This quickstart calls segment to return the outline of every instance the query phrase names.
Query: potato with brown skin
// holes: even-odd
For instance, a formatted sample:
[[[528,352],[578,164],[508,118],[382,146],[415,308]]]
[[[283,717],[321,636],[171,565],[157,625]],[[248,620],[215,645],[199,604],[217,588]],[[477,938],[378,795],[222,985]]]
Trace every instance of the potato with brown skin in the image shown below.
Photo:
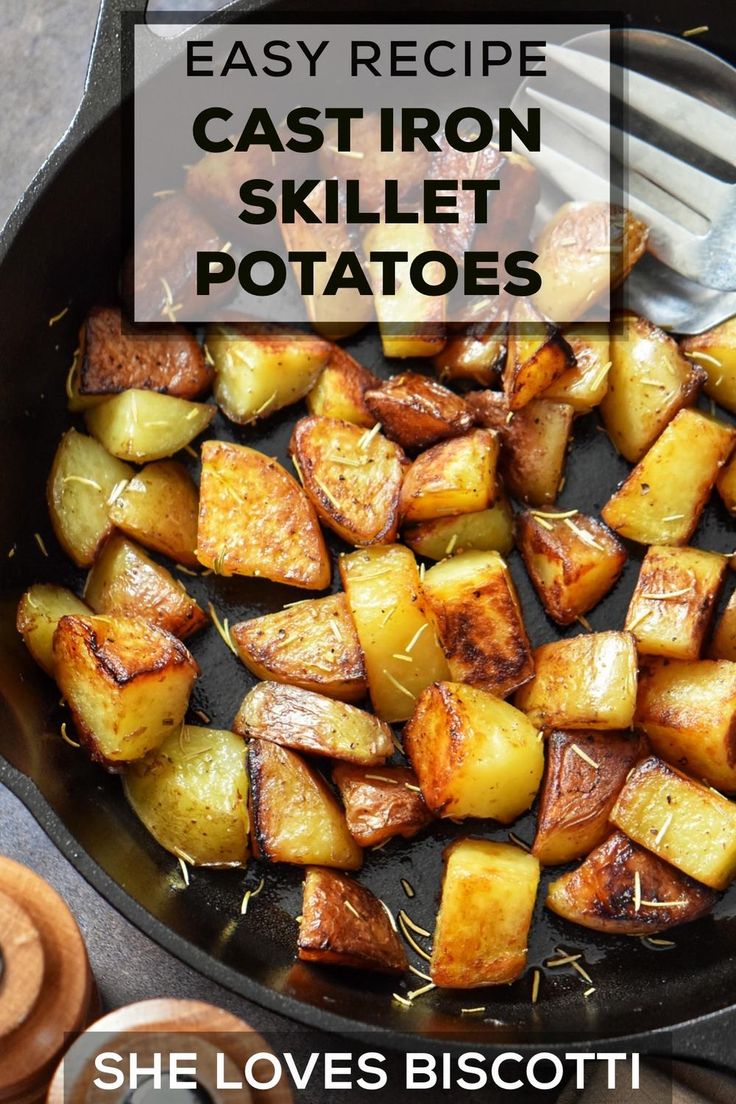
[[[504,162],[499,171],[500,187],[493,195],[489,204],[489,217],[487,223],[477,225],[473,248],[479,251],[497,251],[501,257],[518,248],[524,248],[528,243],[529,234],[539,197],[539,178],[537,170],[528,159],[517,153],[505,151]]]
[[[297,954],[301,960],[328,965],[376,971],[391,974],[402,974],[408,970],[406,955],[387,912],[371,891],[349,878],[332,870],[310,866],[305,875],[302,910],[297,943]]]
[[[602,509],[602,518],[614,531],[627,538],[645,544],[683,545],[692,536],[719,473],[736,443],[736,430],[696,410],[682,409],[675,417]]]
[[[433,365],[441,380],[470,380],[482,386],[487,386],[496,381],[502,371],[506,356],[507,342],[507,328],[505,318],[495,322],[469,324],[450,331],[445,347],[433,360]]]
[[[736,413],[736,315],[702,334],[685,337],[680,344],[681,350],[687,357],[706,373],[704,388],[705,393],[726,409]]]
[[[518,411],[550,387],[562,374],[574,366],[575,360],[572,350],[559,331],[536,311],[529,300],[522,299],[513,308],[509,321],[507,344],[508,352],[503,374],[504,392],[511,411]]]
[[[72,713],[79,738],[92,759],[110,770],[118,770],[126,763],[140,758],[159,746],[168,735],[180,725],[186,712],[192,687],[199,673],[197,664],[182,642],[165,631],[140,618],[120,618],[68,615],[60,619],[53,638],[53,652],[56,681]]]
[[[575,732],[553,731],[546,744],[546,763],[532,852],[544,866],[563,864],[587,854],[605,840],[610,831],[609,816],[629,772],[638,760],[646,754],[646,740],[620,732]]]
[[[717,890],[726,889],[736,873],[736,806],[711,788],[701,784],[652,755],[641,762],[632,770],[611,814],[612,823],[631,839],[692,878]]]
[[[310,414],[339,419],[370,429],[376,420],[367,407],[364,396],[366,391],[380,386],[380,380],[338,345],[333,345],[329,360],[305,400]]]
[[[297,422],[292,433],[289,450],[305,491],[321,521],[348,543],[357,546],[393,542],[397,535],[399,498],[406,460],[400,447],[380,434],[337,419],[309,415]]]
[[[119,529],[145,546],[189,567],[200,566],[196,556],[197,520],[199,501],[198,490],[183,465],[176,461],[169,460],[150,463],[131,478],[110,504],[109,511],[110,520]]]
[[[141,464],[171,456],[185,447],[209,426],[217,411],[214,405],[189,401],[175,396],[142,389],[132,389],[121,392],[86,410],[85,420],[90,433],[113,455],[123,460]]]
[[[360,197],[363,210],[381,210],[385,202],[385,180],[398,181],[398,198],[402,199],[421,186],[429,170],[432,155],[421,146],[412,151],[402,151],[400,129],[395,126],[393,136],[393,150],[382,151],[380,119],[377,113],[371,112],[351,121],[350,149],[342,152],[338,147],[336,122],[327,124],[324,129],[324,142],[319,152],[319,167],[324,178],[355,179],[360,180]]]
[[[527,963],[527,944],[536,898],[540,874],[538,860],[514,845],[484,840],[462,839],[451,844],[445,849],[441,899],[434,932],[430,971],[433,982],[439,987],[456,988],[474,988],[488,985],[509,983],[521,975]]]
[[[637,845],[620,832],[615,832],[594,850],[577,869],[564,874],[549,885],[546,906],[569,922],[603,933],[635,936],[652,935],[694,920],[707,913],[716,902],[716,894]],[[673,902],[667,907],[661,907],[665,902]]]
[[[536,726],[544,728],[612,730],[629,728],[633,721],[636,699],[637,677],[637,658],[634,640],[629,632],[610,631],[585,634],[540,645],[534,652],[535,677],[517,691],[514,700],[515,706],[525,712]]]
[[[707,653],[710,658],[736,661],[736,590],[731,596],[714,629]]]
[[[348,702],[357,702],[367,694],[367,681],[363,654],[344,594],[340,593],[319,599],[307,600],[277,612],[236,624],[230,629],[240,660],[260,679],[282,682]]]
[[[374,417],[381,424],[383,433],[409,452],[419,452],[443,440],[462,435],[472,428],[474,417],[465,400],[434,380],[414,372],[405,372],[390,378],[379,387],[365,391],[364,401]]]
[[[628,608],[624,627],[634,635],[639,653],[693,661],[700,656],[704,640],[710,625],[715,605],[727,568],[726,556],[687,547],[651,546],[643,559],[638,579]]]
[[[53,636],[59,621],[63,616],[73,614],[84,616],[91,612],[84,602],[66,588],[49,584],[33,584],[22,596],[18,605],[16,617],[16,627],[33,658],[49,675],[54,676]]]
[[[190,200],[227,233],[231,233],[233,226],[233,203],[244,180],[262,178],[280,180],[289,161],[298,157],[289,151],[277,152],[270,149],[268,145],[253,144],[246,150],[229,149],[208,153],[186,168],[185,194]],[[249,226],[248,230],[250,234],[263,232],[263,227]],[[237,136],[231,135],[232,142],[237,145]]]
[[[432,154],[431,161],[426,173],[428,180],[489,181],[500,176],[506,164],[506,159],[495,146],[491,145],[474,152],[453,149],[446,137],[442,136],[437,140],[441,150]],[[439,247],[462,265],[465,252],[470,249],[478,229],[485,229],[485,223],[475,224],[475,196],[470,187],[457,192],[453,211],[457,221],[436,223],[435,230]],[[500,185],[492,194],[489,203],[489,216],[494,217],[495,205],[500,199],[501,190]],[[498,242],[492,247],[498,250]]]
[[[308,589],[325,589],[330,583],[331,564],[314,509],[301,487],[275,460],[253,449],[223,441],[206,441],[202,447],[202,467],[197,542],[197,556],[200,563],[220,574],[256,576]]]
[[[120,309],[112,307],[95,307],[87,314],[80,341],[79,394],[84,395],[107,395],[130,389],[149,389],[188,399],[194,399],[211,386],[213,374],[195,337],[183,326],[171,325],[165,335],[139,327],[134,330],[124,328]]]
[[[497,552],[469,551],[447,559],[427,570],[421,586],[454,681],[469,684],[504,698],[534,674],[532,653],[515,587],[507,566]]]
[[[205,626],[209,619],[179,581],[163,567],[147,556],[143,550],[119,534],[113,533],[101,550],[87,578],[84,595],[89,605],[96,613],[127,617],[141,617],[180,638],[185,639]]]
[[[419,522],[405,526],[402,531],[402,539],[416,554],[429,559],[440,560],[454,553],[475,549],[483,551],[497,551],[503,555],[511,551],[514,545],[513,514],[509,501],[501,487],[497,486],[493,506],[481,511]]]
[[[342,810],[323,777],[295,752],[269,741],[252,740],[248,748],[248,763],[252,797],[254,850],[269,861],[308,865],[313,864],[351,870],[361,868],[363,852],[349,833]]]
[[[575,512],[536,514],[532,511],[525,511],[516,517],[517,543],[531,580],[549,616],[559,624],[569,625],[593,608],[617,582],[627,558],[626,550],[608,529],[594,518]]]
[[[610,342],[611,367],[608,373],[608,389],[599,407],[603,422],[616,448],[630,462],[638,462],[679,410],[695,404],[705,379],[705,373],[682,355],[675,340],[648,320],[631,313],[620,318],[612,330]]]
[[[575,415],[588,413],[602,402],[608,388],[608,376],[611,365],[609,331],[593,334],[589,325],[581,324],[564,328],[564,336],[575,357],[575,365],[563,373],[543,394],[542,398],[551,401],[572,405]]]
[[[444,441],[421,453],[406,472],[400,494],[399,511],[403,524],[468,513],[473,513],[486,509],[493,504],[497,485],[496,469],[499,451],[499,441],[496,433],[483,429],[473,431],[465,436]]]
[[[372,715],[356,707],[301,688],[276,682],[260,682],[245,696],[233,724],[233,731],[247,738],[273,742],[306,754],[327,757],[366,766],[380,765],[393,753],[393,738],[389,726]]]
[[[339,791],[344,805],[348,830],[361,847],[376,847],[397,835],[409,840],[430,823],[433,818],[422,797],[415,774],[405,767],[382,766],[379,770],[340,763],[333,769],[332,778]]]

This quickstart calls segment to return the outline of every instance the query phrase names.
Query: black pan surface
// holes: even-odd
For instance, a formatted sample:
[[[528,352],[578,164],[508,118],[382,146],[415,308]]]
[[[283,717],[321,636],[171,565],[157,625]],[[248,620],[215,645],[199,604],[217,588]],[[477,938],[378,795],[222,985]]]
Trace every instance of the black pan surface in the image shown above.
[[[407,1009],[390,1000],[397,983],[295,963],[296,916],[301,910],[301,870],[254,863],[247,873],[194,871],[190,887],[184,889],[178,863],[151,839],[125,804],[118,778],[107,776],[59,738],[63,714],[54,685],[33,665],[14,629],[15,603],[24,588],[35,581],[56,581],[81,590],[83,576],[71,566],[53,537],[45,506],[45,482],[58,439],[71,420],[65,409],[64,384],[80,321],[91,304],[115,300],[120,253],[119,111],[92,125],[104,112],[104,91],[40,177],[6,232],[0,275],[0,296],[5,318],[2,357],[3,400],[0,417],[0,775],[23,798],[63,851],[111,902],[159,942],[215,980],[290,1017],[329,1029],[391,1032],[391,1041],[404,1044],[418,1033],[444,1039],[474,1031],[475,1044],[523,1046],[649,1036],[655,1046],[666,1050],[668,1028],[725,1010],[736,991],[736,891],[725,895],[712,916],[674,933],[675,949],[656,949],[636,939],[595,936],[548,914],[540,904],[532,931],[529,966],[537,969],[556,947],[583,952],[597,993],[585,1001],[581,979],[572,972],[543,970],[539,1003],[531,1005],[531,972],[511,986],[471,993],[431,992]],[[416,922],[431,929],[436,908],[442,848],[462,828],[441,824],[413,842],[392,842],[382,851],[370,853],[360,878],[396,911],[404,906]],[[628,469],[591,415],[577,421],[561,506],[597,513]],[[211,627],[191,642],[203,672],[191,706],[206,711],[215,726],[228,727],[253,680]],[[201,603],[210,600],[233,621],[261,614],[303,597],[305,592],[257,580],[187,577],[184,581]],[[209,435],[248,444],[286,460],[286,443],[299,408],[292,408],[254,428],[239,428],[218,416]],[[621,626],[639,566],[640,552],[632,545],[630,561],[618,586],[589,616],[594,630]],[[545,616],[515,552],[509,560],[534,645],[561,634]],[[692,543],[724,552],[736,547],[734,523],[714,495]],[[376,334],[369,329],[346,344],[350,352],[380,375],[387,375]],[[264,875],[265,887],[242,921],[238,912],[244,889]],[[102,35],[95,81],[110,80],[99,67],[113,56],[114,37]],[[482,821],[471,825],[474,835],[505,840],[508,831]],[[461,1007],[487,1005],[485,1017],[461,1017]],[[531,816],[514,826],[521,839],[532,839]],[[413,885],[417,896],[408,901],[400,883],[402,876]],[[70,311],[53,327],[47,321],[67,305]],[[196,462],[181,454],[196,477]],[[42,553],[35,534],[40,534],[49,556]],[[334,539],[332,553],[344,548]]]

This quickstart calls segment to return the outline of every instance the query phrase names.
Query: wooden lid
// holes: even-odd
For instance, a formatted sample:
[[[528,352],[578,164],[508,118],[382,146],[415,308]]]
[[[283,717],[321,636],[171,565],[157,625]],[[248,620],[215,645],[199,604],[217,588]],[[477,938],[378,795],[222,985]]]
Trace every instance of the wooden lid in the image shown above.
[[[85,946],[77,924],[62,898],[42,879],[28,868],[4,857],[0,857],[0,954],[3,958],[0,979],[0,1104],[27,1104],[42,1097],[50,1076],[67,1044],[67,1033],[81,1030],[87,1022],[94,997],[94,988]]]

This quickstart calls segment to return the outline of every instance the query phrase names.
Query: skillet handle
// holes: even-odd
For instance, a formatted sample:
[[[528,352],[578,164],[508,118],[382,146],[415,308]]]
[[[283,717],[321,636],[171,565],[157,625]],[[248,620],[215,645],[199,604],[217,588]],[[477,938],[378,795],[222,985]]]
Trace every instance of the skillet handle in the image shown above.
[[[81,122],[90,128],[100,121],[110,112],[119,106],[121,98],[121,64],[122,12],[144,13],[149,0],[100,0],[100,4],[85,81],[83,97],[76,122]]]

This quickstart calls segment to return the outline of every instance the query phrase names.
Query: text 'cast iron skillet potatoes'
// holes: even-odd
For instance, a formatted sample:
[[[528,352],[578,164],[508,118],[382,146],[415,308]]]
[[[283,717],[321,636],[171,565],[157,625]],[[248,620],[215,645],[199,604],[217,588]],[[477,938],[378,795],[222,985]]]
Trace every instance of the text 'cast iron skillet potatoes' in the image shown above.
[[[50,580],[79,591],[83,578],[53,541],[46,511],[45,482],[59,439],[70,421],[63,399],[63,383],[79,325],[90,305],[115,301],[121,256],[119,64],[117,49],[118,10],[141,5],[107,1],[82,112],[12,217],[3,237],[0,294],[9,323],[4,338],[4,397],[0,443],[0,527],[7,550],[16,549],[2,571],[0,777],[20,795],[64,852],[115,906],[168,949],[218,981],[278,1011],[325,1028],[383,1033],[383,1043],[415,1043],[417,1031],[442,1038],[474,1032],[474,1046],[524,1046],[594,1038],[632,1045],[666,1049],[670,1028],[676,1028],[674,1052],[725,1061],[730,1019],[710,1016],[724,1009],[736,981],[736,924],[729,894],[709,917],[677,932],[675,949],[645,947],[639,940],[597,935],[553,917],[538,901],[529,950],[529,966],[538,966],[558,948],[582,953],[598,993],[584,1001],[579,977],[568,971],[544,971],[537,1004],[530,1002],[530,972],[513,985],[481,993],[432,992],[408,1008],[390,1000],[396,981],[294,963],[303,871],[298,867],[261,865],[256,872],[197,870],[184,890],[177,862],[153,841],[127,805],[118,780],[103,773],[58,736],[63,714],[55,687],[36,667],[14,628],[18,596],[31,583]],[[436,911],[443,848],[461,829],[438,821],[430,832],[371,854],[359,880],[397,910],[405,906],[416,923],[431,929]],[[629,470],[589,416],[576,422],[574,456],[559,507],[597,514]],[[212,718],[213,727],[228,727],[253,679],[210,629],[193,640],[192,649],[203,672],[191,703]],[[211,599],[234,623],[278,609],[305,593],[251,579],[210,577],[184,580],[202,607]],[[244,431],[218,414],[207,436],[246,443],[285,462],[295,411],[288,410]],[[545,616],[516,551],[508,557],[533,645],[578,632],[554,628]],[[594,609],[589,619],[595,629],[621,627],[638,574],[639,558],[633,554],[616,589]],[[699,547],[733,551],[733,528],[726,511],[714,499],[695,537]],[[379,377],[387,374],[376,333],[370,329],[344,346]],[[666,23],[675,32],[693,23],[692,6],[669,4]],[[237,919],[245,887],[256,888],[263,873],[265,885],[241,922]],[[461,1007],[487,1005],[487,1023],[460,1019]],[[533,822],[523,819],[514,826],[520,837],[531,839]],[[656,16],[648,9],[634,15],[634,24],[650,24]],[[69,303],[70,312],[52,328],[47,321]],[[482,834],[505,841],[507,830],[484,830]],[[416,895],[409,901],[400,878],[408,879]],[[44,556],[33,534],[40,533],[50,555]],[[424,3],[417,19],[433,11]],[[333,555],[340,545],[327,537]]]

